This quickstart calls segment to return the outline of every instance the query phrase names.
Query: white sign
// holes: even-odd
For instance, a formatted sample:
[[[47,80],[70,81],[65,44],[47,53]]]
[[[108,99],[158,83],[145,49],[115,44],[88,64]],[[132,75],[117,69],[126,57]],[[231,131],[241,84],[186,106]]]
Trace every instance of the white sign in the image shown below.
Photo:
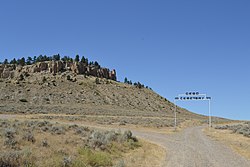
[[[192,92],[187,92],[184,94],[180,94],[176,97],[175,97],[174,101],[175,109],[175,130],[176,128],[177,121],[176,110],[177,110],[176,105],[176,101],[188,101],[197,100],[208,101],[209,103],[209,127],[213,126],[212,125],[211,122],[211,118],[210,103],[211,97],[209,97],[205,94],[202,94],[198,92],[194,92],[194,91]]]

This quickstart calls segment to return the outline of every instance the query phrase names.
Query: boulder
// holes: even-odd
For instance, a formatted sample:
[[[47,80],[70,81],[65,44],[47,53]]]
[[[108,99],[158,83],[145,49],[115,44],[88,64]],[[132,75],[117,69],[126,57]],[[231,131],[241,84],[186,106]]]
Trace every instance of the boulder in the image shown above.
[[[116,81],[117,80],[116,75],[116,70],[114,68],[111,72],[110,70],[109,77],[109,79]]]
[[[109,69],[105,68],[101,68],[97,70],[97,77],[104,78],[110,79],[109,78]]]
[[[46,62],[42,62],[38,63],[38,65],[39,69],[40,67],[40,71],[47,71],[48,69],[48,64],[50,63]]]
[[[83,62],[78,62],[77,66],[78,70],[78,74],[84,74],[86,71],[86,64],[82,63]]]

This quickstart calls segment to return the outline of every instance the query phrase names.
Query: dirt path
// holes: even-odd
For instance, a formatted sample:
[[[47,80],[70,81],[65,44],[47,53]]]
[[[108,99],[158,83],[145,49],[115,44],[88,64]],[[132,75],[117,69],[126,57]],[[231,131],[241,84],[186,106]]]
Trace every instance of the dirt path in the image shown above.
[[[169,167],[175,166],[176,167],[237,167],[250,167],[250,161],[233,152],[231,149],[225,146],[218,142],[212,140],[205,135],[202,131],[202,127],[194,127],[185,130],[179,133],[170,135],[154,133],[151,132],[149,133],[134,131],[135,135],[161,145],[167,150],[167,156],[166,161],[164,166]]]
[[[193,127],[184,130],[180,132],[172,134],[165,134],[148,131],[131,130],[135,136],[136,136],[160,145],[167,150],[167,156],[164,163],[163,167],[225,167],[250,167],[250,161],[235,153],[229,148],[218,142],[212,140],[208,137],[202,132],[202,127]],[[123,131],[127,129],[120,128],[108,127],[97,125],[92,127],[104,129],[120,129]],[[15,118],[15,115],[2,115],[1,113],[0,118],[5,119]],[[60,122],[66,124],[76,124],[73,122]],[[80,125],[89,126],[88,124],[76,123]]]

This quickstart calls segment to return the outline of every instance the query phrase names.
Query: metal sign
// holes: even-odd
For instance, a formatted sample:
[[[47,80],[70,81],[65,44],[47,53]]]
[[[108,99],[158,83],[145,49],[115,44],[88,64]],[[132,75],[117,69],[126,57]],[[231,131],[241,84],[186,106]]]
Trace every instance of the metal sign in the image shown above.
[[[176,101],[208,101],[209,105],[208,108],[209,106],[209,127],[211,127],[212,126],[211,121],[211,116],[210,105],[211,97],[209,97],[205,94],[202,94],[198,92],[192,91],[191,92],[187,92],[184,94],[179,94],[179,95],[175,97],[174,101],[175,109],[175,130],[176,128],[177,121],[176,110],[177,110],[176,105]]]

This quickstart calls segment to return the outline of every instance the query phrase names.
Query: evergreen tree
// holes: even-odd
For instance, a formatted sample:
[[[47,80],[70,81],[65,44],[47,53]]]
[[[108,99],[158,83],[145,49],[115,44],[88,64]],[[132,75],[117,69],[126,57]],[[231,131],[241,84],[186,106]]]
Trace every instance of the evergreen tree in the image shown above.
[[[47,55],[44,55],[42,58],[42,62],[49,60],[48,59]]]
[[[41,55],[39,55],[36,60],[36,62],[42,62],[43,60],[43,56]]]
[[[11,63],[9,64],[17,64],[17,62],[15,58],[9,62]]]
[[[23,56],[20,60],[20,62],[19,62],[21,66],[24,66],[25,64],[25,58]]]
[[[78,62],[80,61],[79,55],[76,55],[75,57],[75,61]]]
[[[52,59],[56,61],[59,61],[60,59],[60,54],[56,54],[58,55],[53,55],[53,58]]]
[[[37,61],[37,57],[35,55],[33,58],[33,63],[36,63]]]
[[[101,67],[97,61],[95,61],[94,64],[94,66],[98,67],[96,68],[101,68]]]
[[[31,65],[33,61],[31,57],[28,57],[26,61],[27,63],[27,65]]]
[[[48,56],[44,55],[43,60],[44,61],[52,61],[54,59],[50,56]],[[60,59],[59,58],[59,60],[60,60]]]
[[[82,63],[86,63],[86,60],[84,56],[82,56],[81,61]]]
[[[85,62],[88,66],[88,59],[86,57]]]
[[[68,56],[64,56],[61,60],[65,62],[71,61],[69,60],[72,59]]]
[[[8,64],[8,59],[5,59],[3,63],[4,64]]]
[[[99,66],[99,64],[96,60],[94,63],[95,66]]]
[[[127,77],[125,77],[124,82],[124,83],[128,83],[128,81]]]
[[[20,59],[17,59],[17,65],[20,65]]]

